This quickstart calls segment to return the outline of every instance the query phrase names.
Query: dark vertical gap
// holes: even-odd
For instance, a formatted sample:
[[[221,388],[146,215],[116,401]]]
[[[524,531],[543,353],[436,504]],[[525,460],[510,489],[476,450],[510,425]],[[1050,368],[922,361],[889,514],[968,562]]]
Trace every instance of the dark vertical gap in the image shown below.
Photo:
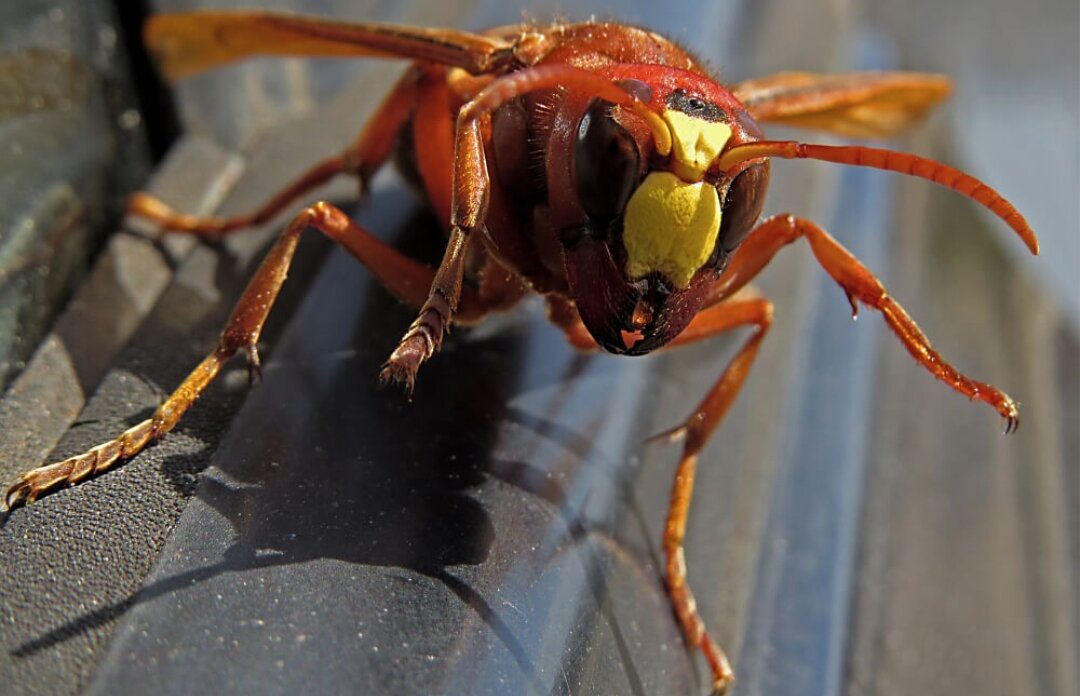
[[[122,42],[129,57],[131,74],[137,100],[143,116],[148,142],[154,162],[159,162],[179,135],[180,129],[176,106],[171,91],[158,74],[142,40],[142,28],[147,18],[151,13],[148,0],[113,0]]]

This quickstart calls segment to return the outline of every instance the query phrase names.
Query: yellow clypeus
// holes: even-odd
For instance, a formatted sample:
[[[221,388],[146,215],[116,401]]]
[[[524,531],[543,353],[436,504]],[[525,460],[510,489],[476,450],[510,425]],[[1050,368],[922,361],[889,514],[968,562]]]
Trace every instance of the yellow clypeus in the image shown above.
[[[624,219],[623,241],[627,254],[627,274],[633,278],[639,278],[657,270],[678,288],[686,288],[693,276],[705,263],[714,249],[721,221],[721,206],[716,188],[703,182],[687,183],[671,172],[653,172],[647,176],[628,201]]]

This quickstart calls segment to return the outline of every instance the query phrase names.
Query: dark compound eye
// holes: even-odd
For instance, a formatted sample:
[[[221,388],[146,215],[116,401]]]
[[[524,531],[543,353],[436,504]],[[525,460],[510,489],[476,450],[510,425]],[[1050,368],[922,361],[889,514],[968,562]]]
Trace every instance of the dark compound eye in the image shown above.
[[[753,227],[761,213],[764,203],[769,174],[768,164],[759,164],[750,167],[738,175],[732,183],[725,198],[721,225],[717,242],[717,249],[727,254],[731,252],[742,242]]]
[[[604,221],[617,217],[623,210],[638,180],[640,155],[636,143],[630,133],[615,121],[611,115],[612,103],[597,99],[593,101],[580,122],[575,149],[575,183],[582,206],[592,219]]]
[[[739,174],[728,188],[723,204],[722,222],[716,246],[711,263],[715,268],[725,263],[727,257],[742,243],[761,215],[769,179],[769,163],[765,162],[750,167]],[[741,111],[736,114],[737,123],[751,139],[760,139],[764,137],[760,128],[747,112]]]

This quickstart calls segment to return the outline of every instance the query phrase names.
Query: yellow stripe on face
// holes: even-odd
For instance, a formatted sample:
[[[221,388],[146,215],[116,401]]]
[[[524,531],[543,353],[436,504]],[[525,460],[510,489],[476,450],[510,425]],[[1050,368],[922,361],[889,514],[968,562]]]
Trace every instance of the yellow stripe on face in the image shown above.
[[[720,122],[713,122],[691,116],[677,110],[667,109],[662,115],[670,130],[673,142],[673,164],[676,174],[689,181],[700,181],[711,163],[722,150],[732,134],[732,130],[727,124]]]
[[[671,172],[651,172],[634,192],[627,204],[624,219],[623,241],[628,255],[626,271],[631,278],[639,278],[657,270],[678,288],[686,288],[693,276],[706,262],[714,249],[721,221],[721,206],[715,187],[701,182],[687,183]]]

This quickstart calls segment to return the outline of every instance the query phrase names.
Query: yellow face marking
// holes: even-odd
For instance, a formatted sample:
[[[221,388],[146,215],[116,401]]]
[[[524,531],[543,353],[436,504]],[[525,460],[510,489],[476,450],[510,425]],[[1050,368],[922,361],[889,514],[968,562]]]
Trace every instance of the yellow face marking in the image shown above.
[[[661,116],[668,125],[673,139],[673,163],[675,171],[680,177],[690,181],[701,181],[710,164],[723,149],[732,133],[731,128],[725,123],[708,121],[694,117],[673,109],[666,109]]]
[[[701,182],[687,183],[673,173],[658,171],[649,174],[628,201],[624,218],[623,240],[628,256],[626,271],[630,277],[637,279],[657,270],[680,289],[686,288],[694,275],[706,262],[714,249],[721,221],[721,205],[715,187]]]

